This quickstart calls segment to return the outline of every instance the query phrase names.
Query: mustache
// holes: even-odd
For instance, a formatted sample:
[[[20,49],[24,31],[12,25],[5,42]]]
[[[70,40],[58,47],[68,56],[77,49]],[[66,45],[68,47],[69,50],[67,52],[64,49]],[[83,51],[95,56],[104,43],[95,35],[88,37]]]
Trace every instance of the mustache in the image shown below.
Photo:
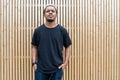
[[[49,13],[49,15],[54,15],[51,13]]]

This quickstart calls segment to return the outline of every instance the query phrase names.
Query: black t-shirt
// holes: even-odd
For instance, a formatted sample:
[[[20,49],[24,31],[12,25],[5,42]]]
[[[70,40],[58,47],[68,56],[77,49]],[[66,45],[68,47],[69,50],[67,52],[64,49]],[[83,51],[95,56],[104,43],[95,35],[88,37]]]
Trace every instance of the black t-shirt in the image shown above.
[[[38,60],[37,65],[37,70],[39,70],[44,73],[52,73],[60,69],[57,68],[63,63],[63,55],[62,57],[63,45],[66,49],[70,44],[71,46],[71,41],[67,32],[67,30],[58,24],[56,27],[52,28],[47,28],[44,24],[39,27],[35,29],[32,40],[32,45],[37,46],[38,48],[37,56]]]

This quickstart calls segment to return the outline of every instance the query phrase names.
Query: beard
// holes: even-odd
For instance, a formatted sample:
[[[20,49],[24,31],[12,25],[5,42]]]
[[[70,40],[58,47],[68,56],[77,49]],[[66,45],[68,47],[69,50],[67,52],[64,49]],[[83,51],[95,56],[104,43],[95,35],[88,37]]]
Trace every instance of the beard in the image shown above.
[[[53,22],[55,20],[51,19],[47,19],[48,22]]]

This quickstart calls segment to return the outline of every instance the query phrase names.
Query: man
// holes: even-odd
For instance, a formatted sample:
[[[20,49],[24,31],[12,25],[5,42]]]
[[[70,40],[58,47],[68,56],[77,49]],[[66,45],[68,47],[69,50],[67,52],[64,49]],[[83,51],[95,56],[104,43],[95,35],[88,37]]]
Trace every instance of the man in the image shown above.
[[[71,41],[67,32],[65,28],[64,28],[58,24],[57,25],[55,20],[57,16],[58,11],[57,10],[54,5],[47,5],[49,6],[45,6],[47,7],[45,8],[43,13],[46,20],[46,22],[42,25],[39,27],[35,29],[32,40],[32,47],[33,45],[32,50],[32,65],[35,71],[35,80],[60,80],[62,79],[63,71],[68,63],[70,56],[70,51]],[[66,56],[65,57],[65,61],[63,61],[62,53],[63,49],[63,45],[65,48],[65,52]]]

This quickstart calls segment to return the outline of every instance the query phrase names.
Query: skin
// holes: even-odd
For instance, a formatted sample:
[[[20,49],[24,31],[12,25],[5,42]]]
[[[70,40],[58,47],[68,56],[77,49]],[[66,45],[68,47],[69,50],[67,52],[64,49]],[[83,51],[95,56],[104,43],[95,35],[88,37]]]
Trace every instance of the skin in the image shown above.
[[[45,11],[44,16],[46,20],[45,25],[47,26],[45,27],[52,28],[56,27],[57,23],[56,24],[55,20],[57,16],[57,13],[55,8],[52,6],[47,6]],[[71,45],[66,48],[65,49],[65,61],[62,63],[64,64],[62,64],[58,67],[59,69],[62,68],[64,70],[67,65],[69,61],[71,50]],[[37,59],[36,54],[37,56],[37,46],[33,46],[32,49],[32,60],[34,63]],[[33,65],[33,69],[36,70],[37,69],[37,65],[35,65],[37,64]]]

